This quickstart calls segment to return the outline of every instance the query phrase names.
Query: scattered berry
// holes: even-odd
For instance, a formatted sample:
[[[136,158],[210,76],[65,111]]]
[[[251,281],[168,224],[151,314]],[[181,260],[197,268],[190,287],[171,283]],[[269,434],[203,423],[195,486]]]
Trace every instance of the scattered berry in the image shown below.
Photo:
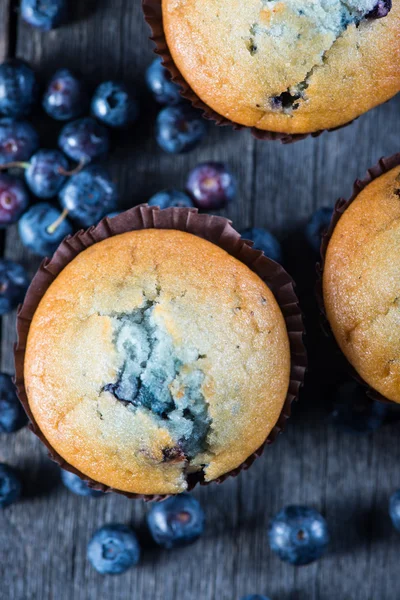
[[[49,150],[43,149],[33,155],[25,172],[25,179],[28,186],[34,195],[40,198],[47,199],[56,196],[65,182],[67,177],[62,173],[68,170],[69,166],[68,162],[62,153],[56,150]]]
[[[241,234],[242,238],[253,241],[254,243],[254,248],[262,251],[269,258],[279,263],[282,263],[282,252],[280,242],[269,232],[262,228],[253,228],[242,231]]]
[[[5,464],[0,463],[0,508],[4,508],[16,502],[20,498],[22,486],[19,476],[16,471],[16,470]]]
[[[355,381],[349,381],[339,386],[335,394],[333,411],[331,412],[330,419],[335,425],[349,432],[358,433],[369,433],[375,431],[383,424],[387,412],[387,408],[383,403],[375,401],[368,397],[364,388]]]
[[[140,548],[138,540],[134,532],[128,527],[122,524],[111,524],[103,527],[96,531],[88,545],[87,555],[90,562],[95,569],[100,573],[114,575],[123,573],[131,567],[137,565],[140,559]]]
[[[23,408],[17,397],[16,390],[11,378],[8,374],[0,373],[0,433],[12,433],[18,431],[27,424],[27,417]]]
[[[136,97],[130,92],[125,84],[112,81],[108,81],[101,84],[96,90],[92,101],[91,108],[93,116],[95,117],[105,125],[116,128],[120,128],[129,126],[137,119],[139,110]]]
[[[78,222],[80,226],[88,227],[96,224],[107,214],[117,208],[118,196],[117,189],[109,174],[103,167],[92,165],[85,168],[77,174],[71,177],[62,189],[59,196],[62,207],[68,211],[70,217]]]
[[[23,300],[27,289],[29,285],[29,281],[28,276],[24,268],[19,264],[7,259],[0,259],[0,315],[5,314],[16,308]]]
[[[161,58],[156,58],[147,69],[146,74],[146,81],[147,85],[157,102],[161,104],[175,105],[180,103],[183,99],[180,93],[180,87],[172,81],[170,74],[166,68],[162,64]]]
[[[9,118],[0,119],[0,165],[4,165],[8,163],[25,161],[29,160],[32,155],[39,147],[39,137],[36,131],[32,125],[25,121],[19,121]]]
[[[0,173],[0,227],[4,228],[9,225],[18,221],[18,220],[29,204],[29,195],[25,185],[20,179],[5,173]]]
[[[224,164],[216,162],[209,162],[200,164],[192,170],[189,174],[186,186],[186,190],[193,199],[196,206],[201,209],[210,210],[220,209],[226,206],[229,202],[233,200],[236,194],[236,181],[233,175]]]
[[[89,101],[88,96],[84,88],[82,81],[77,77],[68,69],[60,69],[54,75],[50,81],[43,97],[42,105],[45,111],[51,118],[61,121],[75,119],[86,111]]]
[[[320,252],[322,237],[328,229],[332,216],[333,212],[332,208],[322,207],[315,211],[307,225],[305,231],[306,238],[311,247],[316,253]]]
[[[159,112],[156,122],[156,138],[157,142],[162,149],[169,153],[177,154],[187,152],[195,148],[205,136],[207,130],[205,121],[198,112],[186,104],[173,107],[166,107]]]
[[[170,190],[164,190],[153,195],[148,202],[148,206],[158,206],[162,209],[172,207],[195,207],[190,197],[186,194],[178,190],[172,189]]]
[[[379,19],[387,16],[392,8],[392,0],[378,0],[374,8],[366,16],[366,18],[373,19]]]
[[[268,531],[270,547],[279,557],[282,560],[296,566],[308,564],[320,558],[326,551],[329,541],[329,535],[326,521],[316,510],[303,506],[288,506],[281,511],[271,520]]]
[[[104,495],[104,493],[100,491],[90,488],[87,483],[78,476],[68,471],[61,469],[61,479],[66,488],[75,494],[80,496],[95,497],[99,497]]]
[[[52,30],[66,22],[68,10],[67,0],[22,0],[21,5],[21,16],[26,22],[36,28],[46,31]]]
[[[167,549],[171,549],[177,547],[187,545],[195,541],[202,535],[205,525],[205,517],[204,512],[199,503],[193,496],[184,493],[167,499],[161,503],[154,505],[150,510],[147,516],[147,520],[150,532],[153,538],[157,544]]]
[[[52,255],[65,237],[73,233],[73,228],[66,218],[66,214],[48,203],[39,203],[32,206],[29,210],[25,212],[18,224],[19,235],[23,244],[35,254],[43,257]]]
[[[392,523],[396,530],[400,531],[400,490],[395,491],[390,498],[389,507],[389,512]]]
[[[0,113],[6,116],[18,118],[28,115],[31,111],[37,100],[38,94],[38,87],[35,74],[31,67],[25,62],[19,59],[9,59],[0,65]]]
[[[109,139],[107,129],[90,117],[86,117],[72,122],[65,125],[61,132],[59,139],[59,145],[61,150],[70,158],[78,162],[87,163],[106,154],[109,148]]]

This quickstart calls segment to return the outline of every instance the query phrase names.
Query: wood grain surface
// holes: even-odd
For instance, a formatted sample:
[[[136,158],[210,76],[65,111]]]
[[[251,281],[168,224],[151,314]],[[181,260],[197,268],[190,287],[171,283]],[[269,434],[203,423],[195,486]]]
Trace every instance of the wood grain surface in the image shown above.
[[[350,435],[334,428],[327,419],[331,388],[338,377],[325,342],[319,331],[313,294],[315,257],[307,250],[301,231],[315,207],[332,205],[339,195],[349,196],[353,181],[380,157],[400,150],[400,96],[367,114],[347,128],[288,146],[254,140],[248,131],[237,132],[211,125],[207,140],[196,151],[184,156],[168,156],[157,147],[152,133],[157,108],[144,90],[144,69],[153,58],[146,25],[143,21],[139,0],[102,0],[76,3],[74,21],[65,28],[41,34],[21,22],[10,28],[11,7],[6,0],[0,0],[0,56],[13,51],[33,64],[43,81],[61,66],[79,70],[92,88],[104,78],[121,78],[136,86],[142,97],[142,115],[134,130],[116,135],[109,165],[120,187],[123,207],[145,201],[152,193],[166,187],[183,187],[188,170],[202,160],[226,160],[240,181],[238,199],[225,211],[238,229],[253,226],[267,227],[277,234],[284,244],[286,265],[296,279],[309,332],[310,372],[298,406],[285,434],[247,472],[220,485],[195,490],[206,511],[208,524],[205,536],[192,547],[168,553],[151,548],[144,526],[147,505],[114,495],[98,499],[79,498],[66,491],[59,482],[58,470],[48,459],[43,448],[28,430],[0,438],[0,459],[21,468],[26,483],[23,501],[0,513],[0,599],[5,600],[237,600],[249,593],[262,593],[274,600],[392,600],[400,597],[398,558],[400,539],[391,526],[387,512],[388,497],[399,486],[400,428],[394,422],[367,436]],[[283,564],[268,550],[267,529],[269,518],[285,504],[302,502],[321,510],[328,520],[332,539],[330,553],[316,564],[298,569]],[[126,522],[138,529],[144,548],[142,564],[119,577],[101,577],[86,562],[86,545],[95,529],[106,522]],[[33,273],[39,262],[21,247],[15,227],[6,232],[5,255],[21,262]],[[3,318],[1,367],[12,374],[15,314]],[[43,142],[54,147],[59,129],[57,122],[47,126]]]

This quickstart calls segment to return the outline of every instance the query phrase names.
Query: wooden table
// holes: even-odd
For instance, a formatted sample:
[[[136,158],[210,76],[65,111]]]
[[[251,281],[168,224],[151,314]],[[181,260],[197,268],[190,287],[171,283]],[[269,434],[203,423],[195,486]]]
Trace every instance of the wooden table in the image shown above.
[[[54,32],[40,34],[19,21],[14,0],[0,0],[0,55],[15,54],[32,62],[44,80],[62,65],[80,70],[92,87],[106,78],[120,77],[143,91],[142,115],[133,132],[115,136],[115,148],[109,164],[120,187],[124,207],[142,202],[162,187],[182,187],[188,170],[202,160],[222,160],[227,162],[239,178],[239,197],[226,212],[237,227],[262,226],[271,229],[284,243],[287,266],[296,278],[308,323],[311,367],[301,400],[286,432],[248,472],[219,486],[198,489],[194,492],[206,508],[208,525],[205,537],[192,547],[170,553],[145,549],[142,565],[119,577],[101,577],[85,560],[86,545],[94,529],[109,521],[129,522],[142,530],[146,505],[113,494],[100,500],[75,497],[57,482],[57,471],[34,436],[27,429],[14,435],[0,437],[0,460],[23,468],[27,480],[24,500],[0,513],[0,599],[5,600],[199,600],[236,600],[248,593],[266,593],[274,600],[392,600],[400,597],[399,562],[400,536],[393,531],[387,513],[388,496],[399,486],[400,437],[395,423],[367,436],[353,436],[339,431],[327,422],[328,386],[335,377],[327,363],[325,343],[317,330],[313,292],[313,261],[298,231],[317,206],[330,205],[341,195],[349,195],[353,181],[380,157],[400,150],[400,97],[372,111],[347,128],[288,146],[256,141],[248,131],[238,132],[212,126],[206,142],[197,150],[185,156],[168,156],[157,148],[152,132],[157,108],[144,91],[143,73],[152,58],[147,26],[143,22],[139,0],[73,1],[78,6],[72,24]],[[324,512],[330,525],[332,538],[330,555],[314,565],[297,569],[281,563],[269,550],[266,533],[269,517],[287,503],[306,503]],[[15,227],[10,228],[4,238],[4,255],[21,261],[33,273],[39,262],[21,247]],[[13,371],[14,314],[3,318],[1,368],[9,373]],[[54,146],[59,128],[55,121],[47,133],[46,143]]]

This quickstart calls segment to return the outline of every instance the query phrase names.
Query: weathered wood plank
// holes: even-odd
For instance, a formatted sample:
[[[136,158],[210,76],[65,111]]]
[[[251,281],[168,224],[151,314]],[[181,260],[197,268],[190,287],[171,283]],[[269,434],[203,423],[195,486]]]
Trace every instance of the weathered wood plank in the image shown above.
[[[11,0],[2,0],[0,3],[0,61],[4,60],[4,58],[8,55],[9,49],[9,36],[10,30],[11,8]]]

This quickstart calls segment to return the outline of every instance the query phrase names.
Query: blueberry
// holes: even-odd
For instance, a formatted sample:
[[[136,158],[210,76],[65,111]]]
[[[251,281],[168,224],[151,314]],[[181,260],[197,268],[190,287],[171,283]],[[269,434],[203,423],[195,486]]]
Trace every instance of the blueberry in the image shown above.
[[[161,191],[152,196],[148,202],[148,206],[158,206],[162,209],[172,207],[195,207],[192,201],[188,195],[178,190],[171,189]]]
[[[62,153],[56,150],[50,150],[42,149],[33,155],[25,172],[25,176],[26,182],[32,193],[39,198],[46,199],[51,198],[57,195],[66,180],[66,176],[61,173],[69,169],[69,163]]]
[[[36,28],[47,31],[51,30],[65,23],[68,11],[68,7],[67,0],[22,0],[20,9],[22,18],[29,24]]]
[[[17,222],[21,215],[27,207],[29,203],[29,195],[24,182],[17,178],[4,173],[0,173],[0,228],[3,228],[13,223]]]
[[[102,527],[96,532],[88,544],[87,555],[88,559],[94,568],[100,573],[114,575],[123,573],[131,567],[137,565],[140,559],[141,552],[138,540],[134,532],[128,527],[122,524],[111,524]]]
[[[156,58],[151,64],[146,71],[146,81],[147,85],[157,102],[161,104],[175,105],[180,103],[183,99],[180,93],[180,87],[171,80],[170,72],[162,65],[162,58]]]
[[[78,162],[87,163],[96,158],[103,156],[108,152],[109,146],[108,130],[102,125],[98,123],[91,117],[87,117],[72,122],[65,125],[60,134],[59,139],[59,145],[62,151],[70,158]]]
[[[100,497],[104,495],[104,493],[100,491],[90,488],[87,483],[78,476],[73,473],[61,469],[61,477],[62,481],[66,488],[76,495],[90,497]]]
[[[29,284],[29,278],[24,268],[19,264],[7,259],[0,259],[0,315],[6,314],[17,307],[23,300]]]
[[[378,429],[384,422],[387,412],[387,407],[383,403],[375,401],[368,397],[364,388],[353,380],[340,385],[336,391],[334,399],[334,407],[329,419],[337,426],[349,432],[356,433],[369,433]]]
[[[283,561],[297,566],[308,564],[320,558],[326,551],[329,541],[329,535],[326,521],[317,511],[311,508],[303,506],[287,506],[282,510],[271,520],[268,531],[270,547],[279,557]]]
[[[101,167],[97,166],[89,166],[70,178],[62,189],[59,196],[62,207],[67,210],[71,218],[77,221],[81,226],[88,227],[96,224],[108,213],[116,209],[118,200],[118,195],[116,187],[107,171]]]
[[[4,373],[0,373],[0,433],[12,433],[18,431],[27,424],[27,417],[17,396],[15,387],[10,376]]]
[[[400,490],[396,490],[390,498],[389,507],[389,513],[392,523],[396,530],[400,531]]]
[[[390,11],[392,7],[392,0],[378,0],[378,1],[375,6],[370,13],[367,14],[366,18],[375,19],[379,19],[387,16]]]
[[[187,180],[186,189],[189,194],[193,199],[196,206],[201,209],[209,210],[220,209],[226,206],[229,202],[233,200],[236,194],[236,181],[233,175],[224,164],[216,162],[201,163],[190,172]]]
[[[6,116],[18,118],[28,115],[31,111],[37,100],[38,94],[38,86],[35,74],[31,67],[24,61],[17,59],[9,59],[0,65],[0,113]]]
[[[108,81],[101,84],[96,90],[92,100],[91,108],[93,116],[109,127],[120,128],[129,126],[137,119],[139,110],[137,99],[130,91],[125,84],[112,81]]]
[[[169,153],[177,154],[187,152],[193,149],[199,144],[206,134],[206,125],[205,121],[197,111],[186,105],[180,105],[173,107],[166,107],[159,112],[156,123],[156,139],[160,147],[164,150]]]
[[[323,234],[327,231],[333,214],[333,209],[328,207],[322,207],[315,211],[310,220],[307,224],[305,230],[306,239],[314,251],[319,254]]]
[[[262,228],[250,228],[241,232],[242,238],[253,241],[254,243],[254,248],[262,251],[269,258],[279,263],[282,263],[282,250],[279,241],[268,231]]]
[[[32,155],[39,147],[39,137],[36,131],[32,125],[25,121],[19,121],[9,118],[0,119],[0,164],[3,165],[8,163],[25,161],[29,160]]]
[[[241,600],[270,600],[269,598],[263,595],[257,594],[251,594],[253,595],[248,595],[242,598]]]
[[[124,211],[115,211],[108,213],[106,216],[110,219],[111,219],[117,216],[123,212]]]
[[[153,538],[157,544],[167,549],[171,549],[177,547],[187,545],[195,541],[202,535],[205,525],[205,517],[204,512],[199,503],[193,496],[186,493],[171,497],[161,503],[154,505],[150,510],[147,516],[148,527]]]
[[[81,80],[68,69],[60,69],[54,75],[50,81],[43,97],[42,104],[45,111],[51,118],[61,121],[75,119],[85,112],[88,106],[89,101],[88,96]]]
[[[52,255],[65,237],[73,233],[73,229],[69,221],[65,218],[66,214],[61,212],[53,206],[47,203],[39,203],[34,205],[23,215],[18,224],[19,235],[23,244],[36,255],[43,257]]]
[[[16,502],[20,498],[22,487],[19,475],[15,469],[3,463],[0,463],[0,508],[4,508]]]

